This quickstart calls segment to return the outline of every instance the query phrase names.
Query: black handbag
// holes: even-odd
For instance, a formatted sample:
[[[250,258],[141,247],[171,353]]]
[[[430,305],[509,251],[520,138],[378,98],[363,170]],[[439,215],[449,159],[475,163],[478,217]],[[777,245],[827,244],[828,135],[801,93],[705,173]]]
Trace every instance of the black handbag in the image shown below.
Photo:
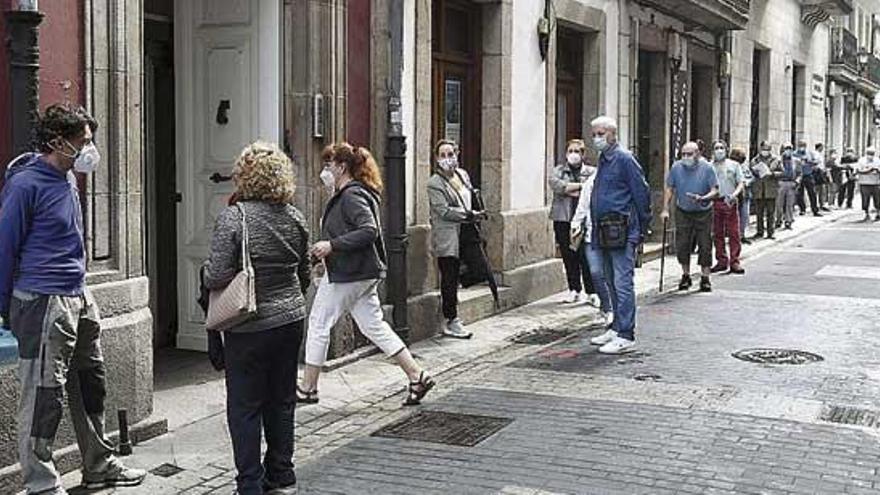
[[[620,249],[626,246],[628,238],[628,232],[629,216],[618,213],[609,213],[599,219],[598,225],[599,247],[603,249]]]

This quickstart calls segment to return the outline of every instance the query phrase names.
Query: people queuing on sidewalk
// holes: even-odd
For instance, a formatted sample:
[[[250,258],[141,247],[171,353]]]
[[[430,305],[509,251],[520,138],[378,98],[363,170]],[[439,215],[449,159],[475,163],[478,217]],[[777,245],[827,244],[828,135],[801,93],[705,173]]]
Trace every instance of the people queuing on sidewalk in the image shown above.
[[[740,263],[741,247],[738,198],[743,190],[745,181],[740,164],[728,158],[728,150],[726,141],[718,140],[713,145],[713,163],[719,186],[719,194],[714,200],[714,236],[716,264],[710,270],[714,273],[729,271],[735,274],[741,274],[745,272]]]
[[[691,239],[696,239],[698,247],[698,264],[700,268],[700,292],[711,292],[712,242],[713,210],[712,201],[719,195],[719,185],[715,170],[712,166],[700,158],[697,143],[689,142],[682,147],[680,160],[673,164],[666,179],[666,187],[661,217],[665,220],[670,218],[669,204],[671,199],[675,198],[676,253],[682,272],[678,290],[687,290],[692,286],[691,269]]]
[[[753,195],[756,212],[756,232],[755,239],[760,239],[766,235],[767,239],[775,239],[774,234],[776,227],[776,203],[779,192],[779,177],[773,171],[778,170],[780,166],[779,159],[773,155],[771,146],[767,141],[760,142],[758,155],[752,159],[750,166],[751,172],[755,180],[752,185]]]
[[[310,252],[313,262],[323,264],[324,274],[316,283],[317,289],[308,320],[308,331],[305,349],[305,368],[301,384],[297,386],[297,400],[309,404],[318,403],[318,380],[327,356],[330,333],[335,324],[346,314],[351,315],[361,333],[398,364],[410,381],[404,405],[417,405],[436,383],[417,363],[404,343],[385,320],[377,288],[386,275],[387,259],[380,219],[380,204],[383,185],[379,169],[371,153],[365,148],[343,142],[333,145],[320,176],[326,188],[332,185],[333,194],[326,206],[322,217],[320,240],[313,245]]]
[[[26,494],[66,495],[53,457],[54,444],[66,401],[81,456],[82,486],[86,490],[139,485],[147,475],[145,471],[126,467],[114,456],[114,446],[106,436],[105,423],[106,371],[101,341],[102,330],[99,309],[85,281],[86,257],[82,209],[74,173],[91,174],[98,167],[101,157],[94,142],[99,123],[82,108],[62,104],[49,106],[38,119],[35,138],[40,152],[27,154],[9,167],[0,199],[0,318],[9,325],[18,343],[18,376],[19,380],[18,431],[19,461]]]
[[[584,254],[582,243],[578,242],[578,247],[573,247],[572,236],[572,219],[578,206],[584,184],[592,173],[592,168],[585,161],[586,147],[583,140],[573,139],[567,143],[566,162],[555,167],[549,179],[549,186],[553,193],[553,200],[550,212],[550,217],[553,223],[554,237],[562,258],[569,291],[564,303],[578,303],[588,300],[595,305],[597,297],[590,271],[589,260]]]
[[[612,328],[591,341],[600,346],[599,352],[610,354],[630,352],[635,349],[636,301],[634,285],[634,272],[637,247],[646,239],[652,223],[650,190],[641,167],[632,154],[617,142],[617,121],[607,116],[600,116],[591,122],[592,143],[600,156],[591,198],[592,238],[598,243],[598,250],[604,265],[604,272],[611,290],[611,300],[615,312]]]
[[[784,142],[780,148],[781,159],[777,161],[771,169],[771,173],[777,179],[779,186],[777,194],[776,211],[776,229],[780,228],[784,224],[785,230],[791,230],[794,219],[794,209],[796,201],[796,191],[801,180],[802,170],[800,160],[793,155],[794,151],[793,145],[789,142]]]
[[[258,141],[245,147],[235,164],[232,175],[235,188],[232,204],[221,211],[216,220],[209,258],[205,264],[203,282],[207,290],[219,291],[231,285],[245,262],[253,267],[256,311],[252,317],[223,328],[222,344],[227,394],[227,418],[237,473],[236,482],[238,493],[244,495],[268,493],[279,495],[296,493],[296,481],[293,461],[294,443],[294,413],[296,402],[297,359],[302,339],[306,314],[305,293],[311,282],[308,256],[309,236],[305,219],[293,203],[295,185],[292,162],[275,144]],[[261,429],[265,436],[266,452],[261,462]]]
[[[842,209],[845,203],[845,209],[851,209],[854,197],[855,187],[857,180],[857,176],[855,173],[855,166],[859,160],[853,147],[848,147],[844,155],[840,161],[840,166],[838,167],[841,186],[839,189],[837,199],[837,206]]]
[[[614,317],[614,308],[610,294],[610,290],[604,269],[604,262],[597,241],[593,236],[591,209],[591,200],[596,178],[596,168],[586,163],[584,167],[587,178],[582,184],[575,211],[571,220],[570,237],[572,244],[571,249],[582,252],[584,266],[588,268],[592,284],[599,300],[599,305],[606,331],[612,328]]]
[[[753,195],[752,188],[754,177],[748,164],[745,151],[739,148],[733,148],[730,153],[730,158],[739,164],[741,168],[744,182],[742,192],[737,198],[739,206],[738,214],[739,216],[739,229],[741,242],[744,244],[752,244],[747,235]]]
[[[855,168],[855,173],[859,186],[862,204],[862,209],[865,214],[863,221],[866,222],[871,221],[870,208],[872,201],[875,213],[874,221],[880,221],[880,159],[876,155],[876,151],[873,146],[869,146],[866,150],[866,155],[859,160]]]
[[[491,275],[485,265],[482,254],[481,238],[476,223],[486,218],[485,212],[475,208],[475,192],[469,176],[459,163],[460,152],[456,143],[442,139],[435,145],[435,173],[428,179],[427,189],[430,208],[431,238],[432,253],[437,260],[440,280],[442,321],[441,328],[443,335],[463,339],[471,338],[472,333],[466,330],[458,314],[458,290],[462,282],[461,273],[462,264],[471,275],[471,279],[481,280]]]

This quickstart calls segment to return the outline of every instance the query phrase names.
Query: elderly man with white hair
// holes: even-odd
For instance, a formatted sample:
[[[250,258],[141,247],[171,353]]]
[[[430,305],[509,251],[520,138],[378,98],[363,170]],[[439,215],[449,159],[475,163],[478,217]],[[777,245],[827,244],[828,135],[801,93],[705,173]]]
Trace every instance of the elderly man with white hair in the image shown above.
[[[688,142],[682,147],[680,160],[674,163],[666,178],[666,189],[661,217],[667,220],[670,216],[669,203],[674,196],[675,200],[676,256],[682,268],[682,276],[678,290],[688,290],[692,285],[691,272],[691,243],[695,238],[699,247],[698,262],[701,269],[700,292],[711,292],[710,277],[712,262],[713,199],[719,195],[719,182],[714,168],[699,156],[698,145],[694,142]]]
[[[604,263],[605,273],[610,289],[615,315],[611,329],[591,340],[594,345],[601,345],[599,352],[607,354],[619,354],[633,351],[635,347],[636,304],[634,288],[634,270],[637,247],[647,236],[652,220],[650,191],[641,167],[631,153],[617,143],[617,125],[614,119],[602,115],[591,122],[592,145],[600,154],[591,202],[592,236],[591,248],[597,250]]]
[[[855,169],[859,186],[862,203],[862,208],[865,213],[864,222],[870,221],[870,205],[873,199],[873,204],[875,211],[875,221],[880,221],[880,160],[876,156],[876,151],[873,146],[869,146],[866,150],[866,156],[860,159]]]

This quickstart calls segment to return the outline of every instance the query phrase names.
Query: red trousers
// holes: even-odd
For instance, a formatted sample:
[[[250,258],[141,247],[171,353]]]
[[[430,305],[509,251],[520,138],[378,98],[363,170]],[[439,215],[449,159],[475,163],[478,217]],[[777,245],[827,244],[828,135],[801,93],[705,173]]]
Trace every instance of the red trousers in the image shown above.
[[[724,267],[736,266],[740,264],[741,246],[738,207],[736,204],[729,206],[723,201],[714,201],[714,239],[717,264]],[[727,248],[725,240],[729,239],[730,254],[728,258]]]

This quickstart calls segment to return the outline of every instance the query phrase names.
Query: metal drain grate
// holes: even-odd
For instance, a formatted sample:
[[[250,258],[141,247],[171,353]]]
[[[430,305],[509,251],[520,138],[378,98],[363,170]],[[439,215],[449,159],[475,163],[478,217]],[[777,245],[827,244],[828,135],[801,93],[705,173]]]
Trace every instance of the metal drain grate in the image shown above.
[[[542,327],[515,335],[510,340],[516,344],[539,345],[544,345],[549,344],[573,334],[576,330],[568,329],[555,329],[543,327]]]
[[[735,352],[731,355],[736,358],[744,361],[762,364],[777,364],[798,365],[819,362],[824,360],[823,356],[805,351],[784,349],[748,349]]]
[[[149,471],[150,473],[160,477],[167,478],[174,476],[185,470],[178,466],[168,463],[164,463],[154,468]]]
[[[848,406],[834,405],[836,406],[826,406],[821,413],[819,419],[822,421],[839,424],[851,425],[880,428],[880,412]]]
[[[473,447],[511,423],[514,419],[508,418],[483,416],[436,411],[422,411],[385,427],[373,433],[371,436],[412,440],[460,446]]]

